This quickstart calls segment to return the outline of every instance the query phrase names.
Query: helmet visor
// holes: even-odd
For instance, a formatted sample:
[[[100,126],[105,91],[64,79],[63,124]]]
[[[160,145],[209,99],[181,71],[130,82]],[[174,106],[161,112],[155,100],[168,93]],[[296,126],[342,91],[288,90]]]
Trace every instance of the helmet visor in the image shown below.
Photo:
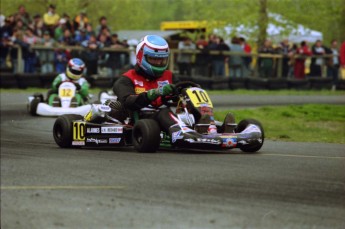
[[[146,61],[151,65],[157,67],[163,67],[167,66],[168,61],[168,57],[163,57],[165,58],[159,57],[154,57],[146,55]]]
[[[69,70],[72,74],[77,75],[82,75],[83,71],[84,70],[76,70],[70,67]]]

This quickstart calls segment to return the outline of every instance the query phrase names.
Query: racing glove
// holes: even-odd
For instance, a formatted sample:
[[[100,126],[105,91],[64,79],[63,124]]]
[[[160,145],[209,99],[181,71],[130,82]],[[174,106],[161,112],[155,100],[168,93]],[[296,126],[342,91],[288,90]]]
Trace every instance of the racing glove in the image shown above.
[[[175,90],[175,86],[172,84],[168,84],[161,87],[159,87],[155,89],[150,89],[152,90],[147,91],[147,98],[151,101],[155,100],[156,99],[160,96],[166,96],[172,94]]]

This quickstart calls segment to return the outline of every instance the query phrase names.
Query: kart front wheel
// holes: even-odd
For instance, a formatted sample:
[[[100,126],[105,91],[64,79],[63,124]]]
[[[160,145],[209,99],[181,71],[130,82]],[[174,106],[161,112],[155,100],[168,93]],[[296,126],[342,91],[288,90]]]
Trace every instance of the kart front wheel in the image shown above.
[[[252,153],[258,151],[262,146],[264,142],[264,130],[261,123],[258,121],[254,119],[245,119],[241,121],[240,121],[235,130],[236,133],[239,133],[246,129],[248,126],[252,124],[256,126],[260,129],[262,136],[261,134],[261,139],[259,139],[256,141],[251,142],[248,144],[240,146],[240,149],[244,152]]]
[[[29,108],[29,113],[33,116],[37,116],[37,109],[38,105],[41,101],[40,98],[35,97],[30,103]]]
[[[65,114],[67,115],[62,115],[57,118],[54,124],[53,129],[53,134],[55,142],[62,148],[68,148],[72,146],[72,140],[73,136],[72,129],[72,122],[76,120],[79,120],[83,118],[81,115],[69,114]]]
[[[140,152],[156,152],[160,145],[160,128],[158,124],[155,120],[151,119],[141,119],[134,125],[132,133],[132,138],[133,144],[136,150]]]

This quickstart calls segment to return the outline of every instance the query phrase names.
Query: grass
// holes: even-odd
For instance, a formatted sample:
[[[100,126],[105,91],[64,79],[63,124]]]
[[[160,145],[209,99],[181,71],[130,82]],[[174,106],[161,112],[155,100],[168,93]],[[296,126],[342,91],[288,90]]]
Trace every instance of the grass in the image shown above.
[[[237,90],[207,90],[208,94],[213,95],[345,95],[345,91],[341,91],[321,90],[251,90],[239,89]],[[33,93],[38,92],[42,93],[46,93],[48,89],[37,88],[17,89],[6,89],[0,88],[0,94],[1,92],[5,92],[10,93],[10,92],[19,93],[26,93],[28,92]],[[105,89],[95,88],[91,88],[90,93],[97,95],[99,91],[103,90]],[[108,88],[111,89],[111,87]]]
[[[246,118],[253,118],[259,120],[264,127],[266,138],[272,140],[306,142],[345,143],[345,105],[314,105],[308,105],[273,106],[267,106],[259,108],[251,109],[236,110],[230,111],[235,115],[237,122]],[[229,111],[216,111],[214,117],[218,120],[222,120]]]
[[[287,90],[289,89],[281,90],[252,90],[238,89],[236,90],[217,90],[209,91],[207,92],[211,95],[261,95],[345,95],[345,91],[341,91],[321,90]]]
[[[231,112],[235,114],[237,122],[246,118],[253,118],[258,120],[262,123],[265,130],[266,139],[287,141],[306,142],[345,143],[345,105],[308,105],[271,106],[270,106],[268,106],[252,109],[248,109],[232,110]],[[284,90],[274,91],[262,90],[258,91],[246,90],[236,90],[234,91],[211,91],[210,94],[232,94],[255,95],[345,95],[344,91],[309,91]],[[40,92],[45,93],[48,89],[34,88],[26,89],[1,89],[0,92],[29,93]],[[215,118],[222,121],[228,111],[215,111]],[[96,95],[102,89],[94,88],[90,92]]]

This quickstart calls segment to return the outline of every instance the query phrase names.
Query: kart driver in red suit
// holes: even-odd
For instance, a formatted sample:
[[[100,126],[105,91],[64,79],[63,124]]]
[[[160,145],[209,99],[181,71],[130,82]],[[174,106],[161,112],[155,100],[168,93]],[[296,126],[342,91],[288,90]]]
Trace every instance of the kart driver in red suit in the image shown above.
[[[164,104],[162,101],[165,97],[173,94],[175,87],[173,84],[173,76],[171,71],[167,70],[170,52],[169,50],[168,43],[162,37],[155,35],[147,35],[141,40],[136,49],[136,66],[122,75],[115,83],[113,87],[114,94],[115,94],[125,110],[129,113],[140,110],[148,107],[157,108]],[[178,120],[171,110],[167,107],[161,108],[155,113],[150,117],[157,121],[162,129],[164,131],[169,134],[180,130],[182,128],[177,124]],[[193,129],[189,131],[198,134]]]

